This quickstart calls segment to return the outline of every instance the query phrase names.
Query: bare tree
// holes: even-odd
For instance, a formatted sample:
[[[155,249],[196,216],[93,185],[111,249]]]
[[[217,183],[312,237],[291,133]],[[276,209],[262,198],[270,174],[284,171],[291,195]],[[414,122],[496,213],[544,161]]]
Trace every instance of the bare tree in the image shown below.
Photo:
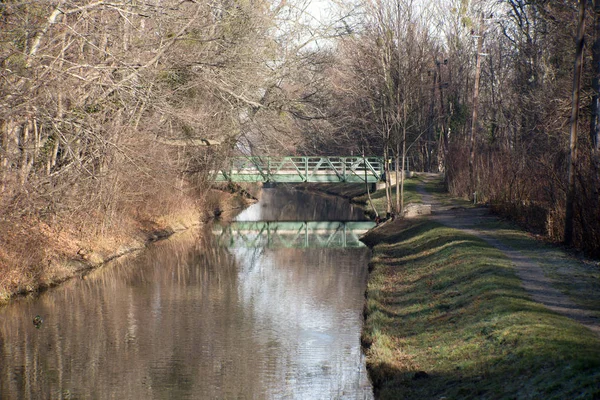
[[[578,21],[576,49],[574,66],[572,100],[572,108],[570,122],[570,152],[569,163],[568,184],[566,205],[564,241],[568,245],[572,244],[573,238],[573,229],[576,186],[576,178],[575,178],[578,161],[578,151],[577,140],[580,98],[581,82],[581,77],[583,65],[584,36],[585,26],[585,14],[586,0],[579,0],[579,16]]]
[[[590,135],[592,147],[596,152],[600,152],[600,1],[595,0],[593,3],[594,19],[594,39],[592,47],[592,52],[593,56],[592,63],[593,67],[592,90],[593,92],[591,106],[591,112]]]
[[[481,71],[481,63],[485,28],[484,27],[484,17],[482,12],[479,22],[479,31],[477,37],[477,43],[476,66],[474,88],[473,93],[472,110],[473,108],[469,143],[470,152],[469,159],[470,190],[476,198],[477,185],[476,185],[474,168],[475,158],[475,146],[478,118],[479,96],[479,90]]]

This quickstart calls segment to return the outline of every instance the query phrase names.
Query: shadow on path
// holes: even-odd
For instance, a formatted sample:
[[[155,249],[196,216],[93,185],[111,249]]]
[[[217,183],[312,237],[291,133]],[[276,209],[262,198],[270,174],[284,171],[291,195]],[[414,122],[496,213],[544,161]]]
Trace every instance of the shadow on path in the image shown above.
[[[512,247],[501,242],[496,236],[493,229],[486,228],[484,232],[480,227],[485,221],[497,220],[495,216],[490,215],[488,210],[483,208],[470,208],[458,207],[453,204],[443,204],[425,189],[425,184],[438,178],[426,175],[424,182],[417,186],[417,191],[422,197],[423,204],[432,204],[432,214],[428,217],[437,222],[480,238],[499,250],[512,262],[525,290],[529,293],[533,300],[546,306],[548,309],[577,321],[600,336],[600,321],[593,311],[575,303],[567,296],[553,287],[551,279],[545,275],[542,268],[539,264]]]

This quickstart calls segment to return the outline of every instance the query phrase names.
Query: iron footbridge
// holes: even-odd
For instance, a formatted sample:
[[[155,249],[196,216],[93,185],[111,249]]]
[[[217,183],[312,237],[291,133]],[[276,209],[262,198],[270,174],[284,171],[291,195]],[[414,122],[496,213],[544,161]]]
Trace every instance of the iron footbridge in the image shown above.
[[[362,183],[366,182],[375,183],[382,180],[384,169],[383,157],[362,157],[358,156],[340,157],[312,157],[296,156],[274,157],[249,157],[233,157],[227,166],[215,173],[215,181],[250,182],[265,182],[288,183],[313,182],[317,183],[332,182]]]
[[[349,222],[339,221],[278,222],[243,222],[239,221],[224,226],[214,225],[212,231],[219,245],[228,247],[265,248],[350,248],[365,247],[360,240],[360,236],[373,227],[375,223],[371,221],[353,221]]]

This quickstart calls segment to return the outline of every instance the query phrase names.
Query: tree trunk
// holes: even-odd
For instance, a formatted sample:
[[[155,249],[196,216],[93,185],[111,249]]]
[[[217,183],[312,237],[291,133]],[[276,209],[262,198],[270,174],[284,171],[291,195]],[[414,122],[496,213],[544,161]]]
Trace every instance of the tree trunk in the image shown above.
[[[396,200],[395,211],[396,215],[400,215],[402,208],[401,202],[400,177],[400,156],[401,158],[400,149],[400,145],[399,141],[396,141],[395,164],[395,176],[396,180],[395,182],[396,194],[395,198]]]
[[[389,144],[386,143],[384,147],[384,164],[385,180],[386,202],[386,218],[390,218],[392,210],[391,191],[390,169],[389,166]]]
[[[30,122],[28,118],[22,125],[20,130],[19,143],[20,158],[19,165],[19,181],[22,186],[26,183],[29,170],[28,153],[27,148],[29,144],[30,130]]]
[[[427,129],[426,159],[426,172],[432,172],[432,152],[431,150],[433,141],[434,133],[435,109],[435,99],[436,87],[438,84],[438,73],[436,68],[433,73],[433,81],[431,90],[431,94],[429,114],[429,119]],[[436,61],[436,64],[439,65],[439,61]]]
[[[482,55],[484,27],[483,26],[483,12],[480,17],[479,34],[477,45],[476,70],[473,97],[473,111],[471,124],[470,145],[469,167],[470,183],[470,195],[476,191],[476,186],[474,170],[475,148],[475,139],[477,126],[478,110],[478,105],[479,87],[481,71],[481,59]]]
[[[33,58],[36,56],[41,44],[42,40],[52,25],[56,23],[59,17],[63,12],[61,8],[63,2],[60,0],[57,6],[50,15],[42,29],[38,31],[33,41],[33,43],[27,55],[25,63],[25,68],[30,68],[32,63]]]
[[[403,129],[402,152],[402,160],[401,173],[400,180],[401,178],[400,187],[400,208],[399,213],[402,213],[404,208],[404,180],[405,176],[406,154],[406,132],[407,116],[406,103],[404,103],[403,108]]]
[[[364,166],[364,178],[366,191],[368,200],[371,207],[377,219],[379,218],[379,215],[376,208],[374,207],[371,196],[369,186],[367,175],[367,164],[364,147],[362,149],[363,162]]]
[[[443,86],[443,82],[440,62],[437,65],[440,100],[441,134],[438,147],[438,170],[445,173],[447,156],[449,151],[449,120],[450,112],[446,110],[446,105],[444,99]],[[449,73],[449,78],[452,76]]]
[[[600,150],[600,0],[594,0],[594,41],[592,49],[593,59],[593,72],[592,87],[593,95],[591,105],[591,116],[590,135],[592,148],[597,154]]]
[[[565,244],[570,245],[573,243],[575,187],[576,181],[575,177],[577,165],[577,137],[578,129],[577,129],[579,109],[581,78],[583,59],[585,16],[585,4],[586,0],[579,0],[579,12],[577,36],[577,44],[574,67],[574,71],[572,95],[572,109],[570,121],[570,153],[567,194],[565,216],[565,221],[564,240]]]
[[[6,188],[6,183],[8,160],[8,124],[5,119],[0,119],[0,193],[4,192]]]

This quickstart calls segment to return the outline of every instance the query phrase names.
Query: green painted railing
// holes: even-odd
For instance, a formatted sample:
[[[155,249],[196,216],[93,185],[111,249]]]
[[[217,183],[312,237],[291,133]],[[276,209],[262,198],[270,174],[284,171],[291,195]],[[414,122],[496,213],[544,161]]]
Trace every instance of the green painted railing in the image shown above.
[[[284,157],[237,157],[231,159],[229,165],[215,174],[215,181],[250,182],[285,182],[289,183],[300,182],[351,182],[355,183],[367,181],[373,183],[381,181],[384,170],[383,157],[361,157],[357,156],[341,157],[318,157],[286,156]]]
[[[373,227],[376,223],[369,221],[343,222],[337,221],[281,222],[234,222],[228,225],[214,225],[212,231],[221,246],[232,247],[265,248],[347,248],[362,247],[365,245],[359,239],[361,235]]]

